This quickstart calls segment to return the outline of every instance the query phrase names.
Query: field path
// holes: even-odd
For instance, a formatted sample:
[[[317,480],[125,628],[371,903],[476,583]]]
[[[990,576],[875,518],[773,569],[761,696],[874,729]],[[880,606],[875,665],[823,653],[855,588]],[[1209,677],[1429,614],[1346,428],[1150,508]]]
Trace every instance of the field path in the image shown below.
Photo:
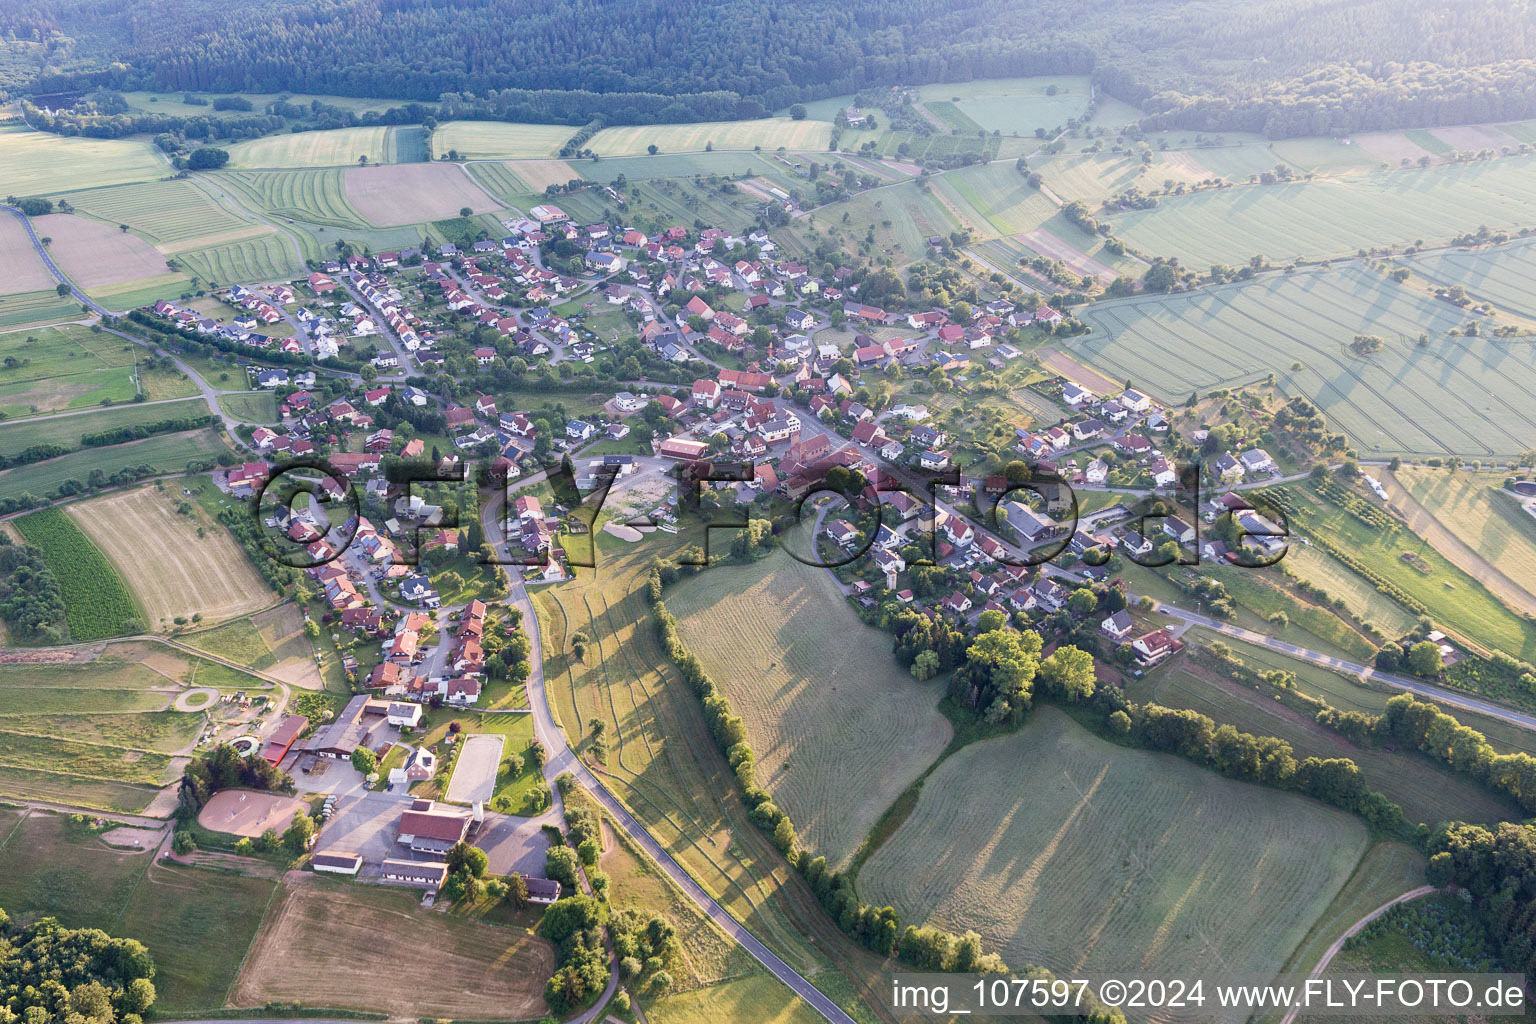
[[[1373,910],[1351,925],[1323,954],[1318,963],[1308,975],[1308,979],[1316,979],[1321,975],[1349,938],[1355,936],[1367,925],[1396,905],[1418,899],[1438,891],[1434,886],[1424,885],[1402,894]],[[1300,1009],[1293,1006],[1282,1019],[1280,1024],[1292,1024]]]
[[[1455,565],[1483,584],[1497,599],[1523,615],[1536,616],[1536,597],[1513,581],[1499,569],[1448,529],[1399,482],[1390,470],[1382,468],[1381,479],[1391,501],[1403,514],[1411,530],[1429,542],[1431,546]]]

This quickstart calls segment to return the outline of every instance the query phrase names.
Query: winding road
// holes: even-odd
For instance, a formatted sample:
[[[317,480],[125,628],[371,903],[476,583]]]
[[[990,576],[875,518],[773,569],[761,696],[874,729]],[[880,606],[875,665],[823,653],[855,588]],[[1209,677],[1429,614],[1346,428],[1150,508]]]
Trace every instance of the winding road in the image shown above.
[[[555,719],[546,689],[542,657],[543,647],[539,620],[523,581],[516,574],[516,566],[509,566],[508,606],[519,608],[530,642],[530,671],[525,687],[532,710],[536,737],[546,752],[544,774],[556,801],[552,810],[563,815],[556,778],[567,771],[702,912],[768,970],[832,1024],[855,1024],[852,1018],[810,982],[792,969],[711,897],[675,859],[645,829],[609,789],[579,761]],[[498,521],[505,498],[504,493],[482,506],[482,529],[499,559],[508,560],[511,556]]]

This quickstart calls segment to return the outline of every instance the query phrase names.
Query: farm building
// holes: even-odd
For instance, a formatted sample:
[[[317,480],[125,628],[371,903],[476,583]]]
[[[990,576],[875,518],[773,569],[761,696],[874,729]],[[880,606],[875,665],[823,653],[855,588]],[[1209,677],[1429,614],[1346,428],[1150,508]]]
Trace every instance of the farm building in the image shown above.
[[[339,760],[348,759],[359,746],[373,746],[369,741],[375,730],[386,725],[388,702],[372,700],[363,694],[352,698],[337,718],[316,735],[311,749],[318,756]]]
[[[283,718],[270,736],[263,755],[265,760],[274,765],[279,764],[289,751],[295,741],[309,724],[307,717],[298,715],[288,715]]]
[[[468,814],[441,808],[433,800],[417,799],[401,815],[398,832],[398,842],[419,853],[444,853],[466,837],[471,819]]]
[[[362,856],[356,853],[330,851],[315,854],[312,860],[312,866],[315,871],[342,874],[352,876],[357,875],[362,865]]]
[[[435,890],[440,888],[447,877],[448,869],[445,862],[421,862],[393,859],[385,859],[381,866],[381,881],[396,884],[425,887]]]

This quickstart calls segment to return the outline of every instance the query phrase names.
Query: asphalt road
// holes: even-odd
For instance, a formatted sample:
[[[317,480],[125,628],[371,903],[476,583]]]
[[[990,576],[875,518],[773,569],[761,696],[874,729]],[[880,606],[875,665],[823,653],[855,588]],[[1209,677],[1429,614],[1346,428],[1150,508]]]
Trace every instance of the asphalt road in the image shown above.
[[[555,720],[547,694],[542,659],[542,640],[540,624],[523,581],[515,576],[515,567],[509,567],[510,586],[507,603],[521,610],[523,626],[530,640],[530,672],[525,686],[533,715],[536,737],[547,753],[544,775],[556,800],[552,810],[563,818],[556,778],[567,771],[596,800],[678,887],[705,914],[775,976],[809,1004],[820,1016],[834,1024],[855,1024],[851,1017],[806,979],[793,970],[724,909],[665,850],[606,787],[577,758]],[[510,557],[497,525],[502,501],[487,502],[482,512],[482,526],[499,558]]]

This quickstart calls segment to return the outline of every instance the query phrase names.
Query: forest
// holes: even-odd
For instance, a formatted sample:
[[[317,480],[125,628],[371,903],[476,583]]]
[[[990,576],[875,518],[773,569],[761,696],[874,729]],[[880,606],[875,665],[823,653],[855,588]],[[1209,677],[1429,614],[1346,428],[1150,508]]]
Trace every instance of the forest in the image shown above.
[[[672,122],[755,116],[796,103],[890,85],[914,85],[1016,76],[1091,73],[1099,89],[1146,109],[1149,127],[1258,131],[1276,137],[1525,117],[1536,113],[1536,13],[1525,3],[1375,0],[1167,0],[1154,5],[1125,0],[926,0],[893,6],[874,0],[740,0],[581,5],[546,0],[510,5],[487,0],[269,0],[255,5],[226,0],[22,0],[0,8],[0,89],[41,95],[94,89],[274,93],[283,91],[435,102],[452,93],[455,108],[470,115],[580,125],[600,115],[610,124]]]

